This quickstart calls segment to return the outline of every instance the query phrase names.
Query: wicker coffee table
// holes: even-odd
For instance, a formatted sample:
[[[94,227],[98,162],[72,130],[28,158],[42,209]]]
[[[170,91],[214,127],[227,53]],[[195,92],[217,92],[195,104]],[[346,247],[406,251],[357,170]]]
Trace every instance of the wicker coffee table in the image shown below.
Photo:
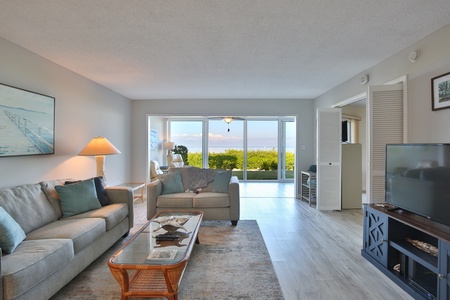
[[[132,297],[146,297],[151,298],[165,297],[169,299],[178,299],[178,289],[193,247],[198,240],[197,235],[203,215],[201,211],[188,211],[178,212],[173,211],[159,213],[145,225],[122,247],[109,259],[108,264],[114,277],[121,286],[122,292],[121,299],[128,299]]]

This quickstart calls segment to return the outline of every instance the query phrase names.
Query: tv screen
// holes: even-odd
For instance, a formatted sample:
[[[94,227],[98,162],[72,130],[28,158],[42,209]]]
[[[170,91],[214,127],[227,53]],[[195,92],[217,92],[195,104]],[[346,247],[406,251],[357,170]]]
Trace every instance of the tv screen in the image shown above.
[[[446,225],[450,226],[450,144],[388,144],[386,147],[386,169],[385,198],[387,202],[399,208],[410,211]]]
[[[342,143],[349,143],[349,122],[347,121],[342,121]]]

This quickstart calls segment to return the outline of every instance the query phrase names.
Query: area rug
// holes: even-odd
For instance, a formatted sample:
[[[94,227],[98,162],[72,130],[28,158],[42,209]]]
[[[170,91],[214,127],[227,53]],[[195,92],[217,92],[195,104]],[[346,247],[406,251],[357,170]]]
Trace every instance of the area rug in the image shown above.
[[[207,300],[216,299],[221,300],[230,299],[249,300],[253,299],[278,300],[284,299],[279,283],[263,239],[256,221],[252,220],[240,220],[237,226],[231,226],[230,221],[203,221],[199,231],[200,244],[195,245],[191,257],[180,286],[179,300]],[[103,255],[82,272],[54,296],[51,300],[74,299],[120,299],[120,287],[111,274],[107,265],[107,259],[124,243],[122,239]]]

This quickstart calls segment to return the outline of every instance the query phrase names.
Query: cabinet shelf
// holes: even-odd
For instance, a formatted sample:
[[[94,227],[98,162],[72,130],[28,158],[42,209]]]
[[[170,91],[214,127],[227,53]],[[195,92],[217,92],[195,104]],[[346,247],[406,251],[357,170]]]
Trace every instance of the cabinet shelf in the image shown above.
[[[427,268],[431,271],[437,274],[438,272],[438,258],[431,255],[419,249],[405,241],[389,241],[389,245],[422,265]]]

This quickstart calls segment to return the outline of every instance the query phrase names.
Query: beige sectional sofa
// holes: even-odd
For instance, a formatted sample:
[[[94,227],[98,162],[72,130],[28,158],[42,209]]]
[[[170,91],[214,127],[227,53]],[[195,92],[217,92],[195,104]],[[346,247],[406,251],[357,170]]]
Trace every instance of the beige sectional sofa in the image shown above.
[[[8,250],[9,254],[3,249],[0,267],[1,271],[0,291],[1,299],[48,299],[75,277],[79,273],[123,236],[127,235],[133,224],[133,195],[131,189],[118,187],[106,188],[106,196],[111,204],[67,217],[63,217],[62,201],[54,187],[64,185],[66,180],[54,180],[0,189],[0,206],[6,211],[22,229],[26,236],[14,250]]]
[[[231,171],[216,170],[208,169],[202,169],[191,167],[171,167],[166,175],[158,175],[159,179],[153,181],[147,185],[147,219],[151,219],[158,212],[170,210],[199,210],[204,213],[203,220],[230,220],[233,225],[236,225],[240,217],[240,205],[239,182],[237,176],[231,176]],[[167,191],[166,186],[171,187],[175,184],[173,181],[166,184],[167,178],[164,176],[174,176],[177,172],[181,178],[180,185]],[[198,178],[201,181],[192,182],[192,174],[203,175]],[[176,180],[180,180],[176,176]]]

